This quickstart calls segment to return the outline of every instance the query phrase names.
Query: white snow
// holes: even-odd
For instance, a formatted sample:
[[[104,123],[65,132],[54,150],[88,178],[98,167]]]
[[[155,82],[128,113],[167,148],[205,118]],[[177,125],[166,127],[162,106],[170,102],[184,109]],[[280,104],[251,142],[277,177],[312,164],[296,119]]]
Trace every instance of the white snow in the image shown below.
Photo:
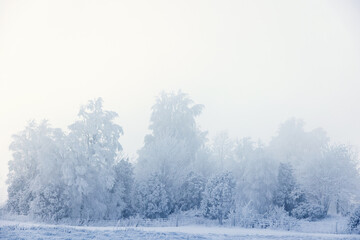
[[[172,227],[119,227],[109,226],[101,227],[54,225],[28,222],[24,222],[0,220],[0,239],[75,239],[73,240],[82,239],[241,239],[257,240],[262,239],[270,239],[289,240],[308,239],[312,240],[319,239],[327,240],[334,239],[360,239],[358,235],[337,234],[317,233],[308,233],[281,231],[265,229],[252,229],[221,227],[190,226]]]

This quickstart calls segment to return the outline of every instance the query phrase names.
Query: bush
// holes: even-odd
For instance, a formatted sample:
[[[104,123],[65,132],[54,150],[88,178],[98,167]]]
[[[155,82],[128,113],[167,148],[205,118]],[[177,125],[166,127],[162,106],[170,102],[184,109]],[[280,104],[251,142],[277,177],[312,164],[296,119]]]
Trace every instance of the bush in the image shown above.
[[[238,206],[237,211],[237,218],[236,222],[239,226],[247,228],[265,228],[278,229],[289,230],[294,228],[299,223],[296,219],[292,217],[281,207],[274,206],[267,211],[263,214],[259,214],[250,204],[243,206]]]
[[[291,216],[289,216],[289,214],[284,208],[273,206],[263,217],[269,221],[269,227],[273,229],[283,229],[288,230],[292,229],[296,226],[298,221],[294,218]]]
[[[310,203],[306,202],[301,204],[291,211],[292,215],[292,216],[298,219],[307,219],[311,221],[322,219],[326,216],[326,210],[320,205],[314,203]]]
[[[348,222],[348,227],[349,231],[355,233],[360,234],[360,207],[357,207],[350,216]]]
[[[44,220],[59,221],[60,219],[68,217],[70,210],[68,205],[69,201],[68,195],[64,191],[63,189],[57,186],[48,185],[40,190],[36,195],[34,199],[30,204],[30,212],[35,216],[40,218]]]
[[[258,219],[260,219],[261,217],[261,215],[257,213],[257,212],[253,206],[252,207],[251,203],[250,201],[247,205],[241,206],[237,206],[237,208],[236,210],[238,219],[237,220],[237,224],[242,227],[249,228],[259,227],[257,225]]]

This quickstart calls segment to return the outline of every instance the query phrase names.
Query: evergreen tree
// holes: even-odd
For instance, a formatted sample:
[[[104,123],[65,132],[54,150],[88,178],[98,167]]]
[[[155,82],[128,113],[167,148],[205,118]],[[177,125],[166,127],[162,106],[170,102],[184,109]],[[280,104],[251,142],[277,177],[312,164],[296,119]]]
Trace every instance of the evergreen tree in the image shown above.
[[[278,172],[277,183],[277,187],[275,191],[274,198],[274,203],[278,206],[283,207],[286,212],[291,213],[292,209],[296,207],[296,202],[294,198],[295,189],[296,187],[296,183],[295,179],[293,175],[293,171],[290,163],[280,163]]]
[[[235,180],[230,172],[225,172],[214,177],[209,180],[206,186],[203,199],[201,203],[201,208],[204,216],[208,218],[214,219],[218,219],[219,223],[222,224],[223,220],[227,218],[231,210],[234,209],[235,203],[234,198]]]
[[[132,207],[132,198],[134,182],[133,165],[126,159],[122,159],[116,163],[115,168],[115,181],[113,186],[111,190],[111,202],[109,207],[109,211],[110,219],[117,219],[123,217],[128,217],[132,215],[134,211]]]
[[[353,232],[359,234],[360,232],[360,207],[357,207],[352,213],[349,217],[348,220],[348,228],[350,232]]]
[[[193,172],[190,172],[187,176],[183,184],[180,189],[179,205],[180,209],[181,210],[186,211],[192,209],[198,209],[200,206],[202,198],[202,195],[204,191],[205,187],[205,179],[199,175]]]
[[[136,206],[140,215],[144,216],[144,217],[153,219],[156,218],[166,218],[171,211],[171,206],[169,194],[159,174],[155,173],[146,181],[144,181],[139,184],[136,194]]]

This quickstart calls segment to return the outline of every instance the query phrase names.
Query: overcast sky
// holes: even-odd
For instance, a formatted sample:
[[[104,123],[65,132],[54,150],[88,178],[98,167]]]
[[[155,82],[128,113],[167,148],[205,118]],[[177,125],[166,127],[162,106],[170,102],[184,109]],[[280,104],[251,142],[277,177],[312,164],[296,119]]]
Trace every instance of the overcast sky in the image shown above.
[[[30,119],[48,119],[53,127],[65,128],[75,120],[80,106],[95,97],[103,97],[105,109],[116,111],[120,117],[118,121],[126,133],[120,140],[126,153],[135,158],[137,149],[141,147],[148,127],[151,107],[160,91],[181,90],[188,93],[194,101],[205,105],[204,111],[198,122],[203,130],[209,130],[210,137],[223,130],[228,130],[231,137],[250,137],[267,141],[275,134],[279,124],[292,116],[305,119],[307,128],[323,127],[333,141],[360,146],[360,1],[217,1],[201,0],[161,1],[99,1],[0,1],[0,202],[5,200],[7,163],[11,156],[8,147],[11,141],[11,135],[23,129]]]

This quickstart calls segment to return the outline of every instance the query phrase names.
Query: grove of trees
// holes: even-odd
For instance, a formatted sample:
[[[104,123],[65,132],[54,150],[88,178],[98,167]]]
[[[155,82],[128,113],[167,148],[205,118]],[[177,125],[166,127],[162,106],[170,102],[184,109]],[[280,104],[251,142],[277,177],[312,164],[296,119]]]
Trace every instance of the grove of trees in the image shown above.
[[[359,202],[359,185],[358,159],[349,145],[331,144],[324,130],[320,129],[305,132],[303,120],[291,119],[280,125],[277,135],[267,144],[256,142],[249,138],[231,139],[226,132],[219,133],[214,139],[209,141],[207,133],[198,127],[196,120],[203,110],[203,105],[195,104],[186,93],[180,92],[161,93],[153,106],[149,127],[150,133],[145,137],[143,146],[138,152],[138,158],[129,160],[121,146],[122,127],[113,121],[119,116],[115,112],[104,110],[101,98],[90,101],[80,109],[77,121],[70,125],[67,131],[51,127],[46,120],[40,123],[30,122],[23,131],[13,136],[13,141],[10,146],[13,156],[9,163],[7,211],[16,214],[29,215],[42,220],[58,221],[62,219],[95,220],[122,219],[137,215],[144,218],[166,218],[171,214],[181,211],[194,211],[206,218],[218,220],[220,224],[231,216],[239,216],[246,209],[261,216],[268,215],[276,209],[280,209],[285,215],[300,219],[316,220],[326,217],[330,212],[349,216]]]

